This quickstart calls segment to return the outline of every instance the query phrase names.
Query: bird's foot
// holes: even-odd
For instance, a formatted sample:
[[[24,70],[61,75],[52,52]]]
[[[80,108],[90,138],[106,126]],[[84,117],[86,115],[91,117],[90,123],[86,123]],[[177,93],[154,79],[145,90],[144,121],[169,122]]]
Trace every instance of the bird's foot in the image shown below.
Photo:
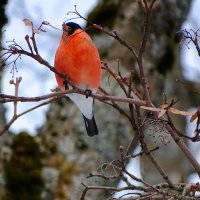
[[[69,89],[68,84],[68,78],[69,77],[65,76],[63,83],[65,90],[68,90]]]
[[[87,99],[90,95],[91,97],[92,91],[90,89],[86,89],[85,92],[86,97]]]

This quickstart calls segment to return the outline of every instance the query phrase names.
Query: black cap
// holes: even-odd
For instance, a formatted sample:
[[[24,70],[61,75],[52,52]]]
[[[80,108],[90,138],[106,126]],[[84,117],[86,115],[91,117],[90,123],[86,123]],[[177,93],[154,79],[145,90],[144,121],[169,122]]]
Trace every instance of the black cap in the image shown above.
[[[75,30],[80,29],[82,29],[81,26],[76,23],[72,22],[69,22],[65,24],[69,27],[70,27],[68,30],[68,35],[72,35],[73,34]]]

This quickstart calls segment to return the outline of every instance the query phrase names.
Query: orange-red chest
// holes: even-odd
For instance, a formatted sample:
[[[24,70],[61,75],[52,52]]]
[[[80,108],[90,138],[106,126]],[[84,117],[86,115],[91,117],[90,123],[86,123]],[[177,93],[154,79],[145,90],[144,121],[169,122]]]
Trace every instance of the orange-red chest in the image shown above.
[[[90,89],[96,89],[100,86],[101,72],[101,64],[98,52],[96,48],[92,42],[89,36],[84,32],[79,30],[79,32],[67,37],[64,32],[59,45],[56,53],[54,65],[57,70],[68,77],[73,84]],[[56,75],[56,77],[59,87],[64,91],[63,79]]]

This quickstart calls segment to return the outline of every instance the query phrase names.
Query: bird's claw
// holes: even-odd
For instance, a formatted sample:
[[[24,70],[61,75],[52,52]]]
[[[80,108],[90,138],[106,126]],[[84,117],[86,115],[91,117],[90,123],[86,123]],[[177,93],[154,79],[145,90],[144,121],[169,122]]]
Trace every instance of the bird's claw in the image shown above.
[[[85,92],[86,97],[87,99],[90,95],[91,97],[92,91],[90,89],[86,89]]]
[[[69,89],[68,84],[68,78],[65,76],[63,83],[65,90],[68,90]]]

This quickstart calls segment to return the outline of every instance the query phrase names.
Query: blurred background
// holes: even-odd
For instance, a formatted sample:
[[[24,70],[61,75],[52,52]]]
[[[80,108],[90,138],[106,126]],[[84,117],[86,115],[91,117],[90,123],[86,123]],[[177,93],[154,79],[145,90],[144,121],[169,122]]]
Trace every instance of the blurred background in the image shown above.
[[[100,165],[118,158],[118,151],[119,145],[127,146],[133,134],[132,128],[127,120],[111,107],[100,102],[96,101],[94,110],[100,132],[98,137],[88,139],[85,133],[85,129],[81,114],[71,102],[61,99],[51,104],[33,111],[21,117],[13,124],[8,132],[1,137],[0,154],[0,197],[7,199],[29,199],[29,193],[33,194],[33,199],[59,200],[64,199],[74,200],[79,198],[82,190],[81,182],[86,181],[91,184],[102,184],[123,185],[119,180],[108,183],[96,179],[86,180],[87,173],[98,170]],[[191,93],[192,89],[198,91],[200,72],[198,55],[192,43],[187,48],[186,43],[182,43],[178,32],[185,28],[197,30],[200,24],[199,16],[200,0],[187,0],[178,2],[174,0],[167,0],[163,2],[157,0],[152,17],[148,47],[145,56],[146,68],[150,85],[153,101],[158,105],[164,101],[161,95],[164,91],[169,99],[176,98],[182,99],[178,105],[183,110],[192,110],[199,106],[199,96]],[[137,1],[128,0],[120,1],[92,0],[88,2],[77,0],[28,1],[22,0],[2,0],[0,7],[1,43],[4,47],[13,39],[24,48],[27,49],[27,45],[24,39],[25,35],[30,34],[30,28],[25,26],[22,20],[26,18],[32,21],[36,27],[40,25],[42,21],[47,21],[54,26],[60,28],[64,20],[77,17],[73,14],[67,15],[68,11],[74,11],[74,5],[77,5],[77,10],[84,16],[110,30],[115,30],[138,51],[142,30],[142,13],[138,7]],[[47,94],[56,87],[54,74],[44,67],[22,55],[22,59],[18,61],[14,77],[23,77],[20,86],[19,95],[29,97]],[[130,72],[135,61],[127,50],[105,34],[92,30],[88,31],[99,50],[102,60],[108,62],[109,66],[117,72],[117,60],[119,60],[121,73],[125,76]],[[178,148],[172,141],[166,145],[157,136],[156,145],[160,145],[160,151],[156,156],[174,181],[178,182],[183,177],[192,182],[197,180],[195,173]],[[47,27],[43,28],[47,31],[36,36],[40,55],[53,65],[55,52],[61,35],[60,31]],[[140,177],[156,184],[162,180],[148,160],[145,158],[129,163],[128,168]],[[1,93],[14,95],[14,87],[8,83],[12,79],[11,66],[5,66],[0,72],[0,87]],[[13,109],[12,102],[0,106],[0,128],[12,117]],[[114,81],[109,82],[105,72],[102,82],[102,86],[114,95],[123,95],[123,93]],[[195,129],[182,118],[174,118],[177,127],[188,134],[192,134]],[[94,200],[99,198],[103,199],[109,194],[101,191],[88,194],[88,199]],[[36,103],[19,103],[18,108],[19,113],[31,108]],[[154,146],[155,141],[148,125],[147,135],[150,145]],[[189,144],[194,152],[199,155],[199,144]],[[87,26],[86,22],[80,18],[74,20],[83,27]],[[190,90],[176,82],[177,78],[189,85]],[[139,151],[137,145],[135,145],[134,153]],[[26,192],[20,189],[28,185]],[[121,105],[124,109],[128,111],[128,107]],[[174,153],[166,151],[170,148]],[[27,177],[23,175],[26,170]]]

